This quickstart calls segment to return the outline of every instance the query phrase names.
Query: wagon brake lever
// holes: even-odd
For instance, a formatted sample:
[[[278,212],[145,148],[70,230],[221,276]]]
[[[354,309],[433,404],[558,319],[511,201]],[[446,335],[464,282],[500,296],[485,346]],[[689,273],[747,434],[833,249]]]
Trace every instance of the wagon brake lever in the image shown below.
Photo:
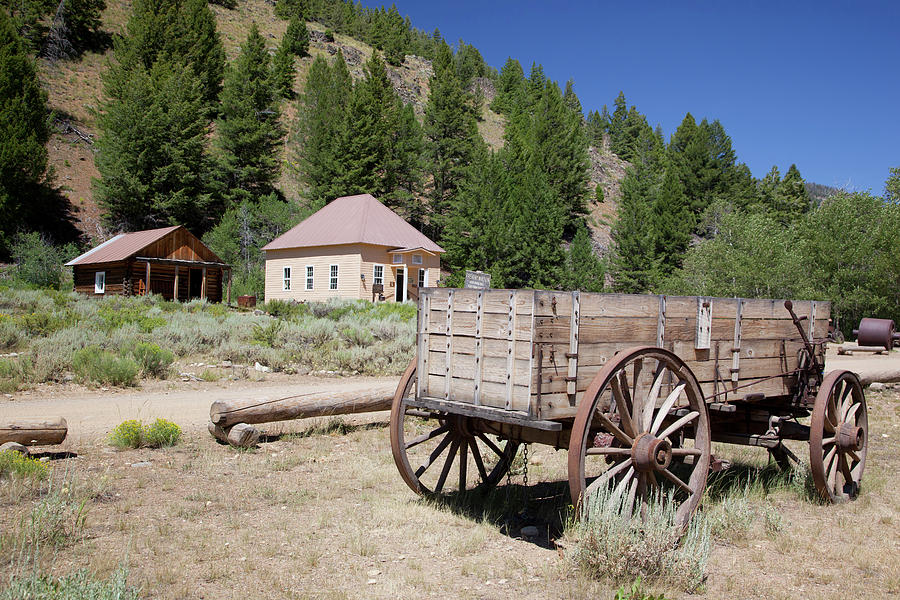
[[[806,333],[801,325],[802,321],[807,319],[808,316],[798,317],[793,310],[793,305],[791,300],[786,300],[783,305],[789,313],[795,326],[796,326],[800,334],[812,363],[818,368],[818,365],[813,345],[809,340]]]

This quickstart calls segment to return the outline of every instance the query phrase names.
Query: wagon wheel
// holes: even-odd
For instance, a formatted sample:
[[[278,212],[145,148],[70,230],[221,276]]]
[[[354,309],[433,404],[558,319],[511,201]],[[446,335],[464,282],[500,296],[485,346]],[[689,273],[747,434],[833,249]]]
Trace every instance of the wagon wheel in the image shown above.
[[[840,502],[856,497],[865,465],[868,432],[867,407],[861,383],[854,373],[844,370],[829,372],[823,381],[816,398],[811,419],[810,446],[810,463],[814,483],[822,498],[834,502]]]
[[[487,489],[497,484],[507,472],[516,454],[519,444],[512,441],[504,442],[491,435],[484,434],[475,428],[475,420],[468,417],[409,406],[409,401],[415,397],[416,363],[415,358],[406,370],[398,386],[392,405],[390,427],[392,453],[400,474],[409,487],[418,494],[427,496],[474,489]]]
[[[700,503],[705,488],[710,459],[710,428],[707,408],[697,379],[684,362],[671,352],[655,347],[636,347],[621,352],[605,365],[586,390],[577,413],[570,440],[568,463],[569,483],[573,502],[582,506],[587,498],[604,486],[612,488],[612,498],[623,501],[626,511],[639,510],[645,516],[648,501],[657,494],[672,491],[673,499],[678,505],[676,517],[681,526],[686,524]]]

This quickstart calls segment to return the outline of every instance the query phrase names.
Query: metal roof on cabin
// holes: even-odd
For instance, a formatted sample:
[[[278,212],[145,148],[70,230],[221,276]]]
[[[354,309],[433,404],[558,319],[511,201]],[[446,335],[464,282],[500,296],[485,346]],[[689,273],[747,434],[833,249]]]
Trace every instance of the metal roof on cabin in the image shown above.
[[[172,226],[170,227],[120,234],[67,263],[66,266],[93,264],[115,262],[125,260],[179,228],[181,226]]]
[[[371,195],[362,194],[337,198],[284,234],[262,248],[266,250],[362,243],[395,248],[421,248],[436,253],[444,253],[443,249]]]

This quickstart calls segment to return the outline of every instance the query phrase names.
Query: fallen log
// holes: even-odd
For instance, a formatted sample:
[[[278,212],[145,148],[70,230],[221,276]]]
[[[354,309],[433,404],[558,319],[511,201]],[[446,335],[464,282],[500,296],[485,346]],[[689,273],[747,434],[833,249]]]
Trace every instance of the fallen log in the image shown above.
[[[895,383],[900,382],[900,369],[884,369],[886,370],[869,371],[858,373],[862,385],[867,386],[872,383]]]
[[[384,385],[367,390],[335,393],[331,392],[314,392],[270,400],[214,401],[210,409],[210,419],[212,424],[224,429],[240,423],[253,424],[313,417],[380,411],[390,409],[392,399],[395,389],[395,385]]]
[[[227,440],[229,444],[236,447],[247,448],[255,446],[259,439],[260,433],[256,428],[251,425],[244,423],[238,423],[231,427],[227,436]]]
[[[889,349],[883,346],[870,346],[848,345],[843,345],[838,347],[838,355],[852,355],[853,352],[869,352],[879,354],[888,353]]]
[[[209,433],[216,439],[222,443],[227,445],[228,441],[227,437],[229,433],[224,429],[215,424],[210,422],[208,426]]]
[[[16,442],[26,446],[58,445],[67,437],[67,421],[61,417],[56,419],[21,419],[0,424],[0,444],[7,442]]]

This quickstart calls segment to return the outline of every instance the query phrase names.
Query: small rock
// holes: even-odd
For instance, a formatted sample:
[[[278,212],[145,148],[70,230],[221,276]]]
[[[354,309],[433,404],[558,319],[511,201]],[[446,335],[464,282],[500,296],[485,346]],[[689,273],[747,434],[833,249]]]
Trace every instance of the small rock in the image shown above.
[[[13,397],[13,395],[11,394],[4,394],[6,398],[12,399]]]
[[[885,385],[883,383],[879,382],[874,382],[869,385],[869,389],[873,391],[881,391],[885,389]]]
[[[103,391],[109,391],[109,388],[105,387],[101,387],[100,390]]]
[[[262,364],[258,362],[256,362],[254,368],[256,371],[265,373],[270,372],[271,372],[271,368]]]
[[[27,455],[29,454],[27,447],[19,443],[10,441],[0,445],[0,452],[8,450],[19,452],[22,454]]]
[[[65,383],[69,383],[73,381],[75,379],[74,375],[70,374],[66,374],[63,378],[63,382]]]
[[[233,366],[233,362],[229,360],[223,360],[221,364],[222,367],[225,368],[229,368]]]
[[[526,526],[521,529],[521,536],[528,538],[533,538],[539,536],[539,529],[535,526]]]
[[[371,570],[367,571],[367,575],[371,578],[375,577],[381,574],[381,571],[377,569],[369,569]]]
[[[507,583],[507,579],[503,578],[505,579],[499,579],[497,582],[497,584],[501,585],[505,585]]]
[[[133,467],[148,467],[152,465],[153,464],[149,461],[139,461],[141,462],[136,462],[131,464],[130,466]]]
[[[367,581],[367,585],[373,585],[377,583],[377,580],[375,579],[370,579]]]

